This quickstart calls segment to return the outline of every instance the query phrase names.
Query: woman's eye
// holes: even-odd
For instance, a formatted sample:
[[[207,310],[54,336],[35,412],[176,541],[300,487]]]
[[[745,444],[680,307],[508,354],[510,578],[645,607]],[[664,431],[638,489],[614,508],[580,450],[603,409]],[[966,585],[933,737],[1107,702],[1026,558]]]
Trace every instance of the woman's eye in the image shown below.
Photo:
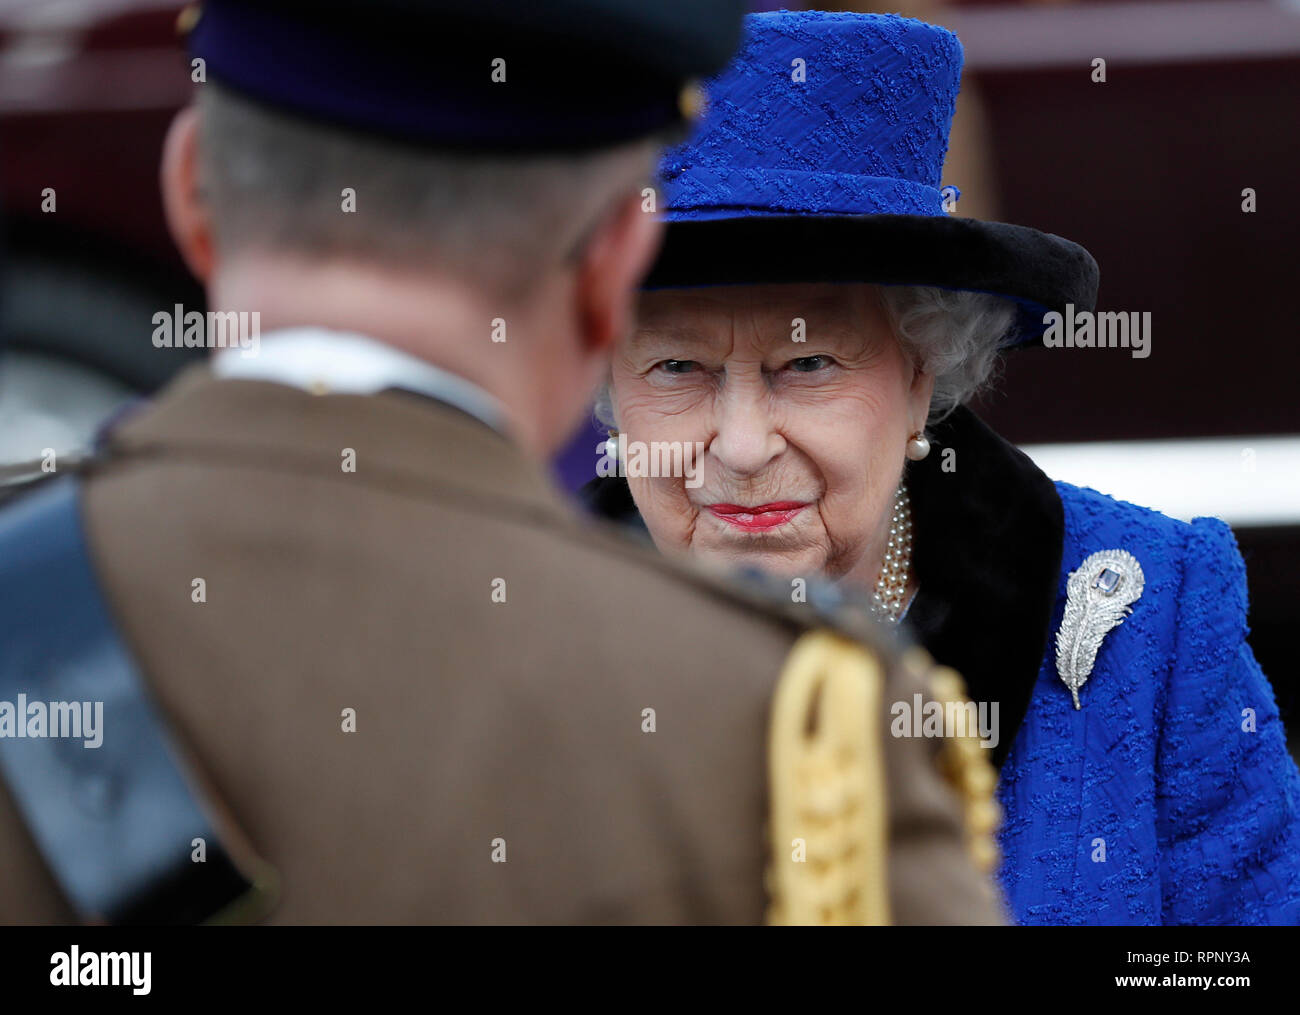
[[[822,355],[803,357],[791,361],[788,366],[797,372],[814,372],[824,369],[832,364],[830,357]]]
[[[695,361],[685,360],[665,360],[658,364],[657,367],[667,373],[674,374],[683,374],[693,372],[699,368],[699,364]]]

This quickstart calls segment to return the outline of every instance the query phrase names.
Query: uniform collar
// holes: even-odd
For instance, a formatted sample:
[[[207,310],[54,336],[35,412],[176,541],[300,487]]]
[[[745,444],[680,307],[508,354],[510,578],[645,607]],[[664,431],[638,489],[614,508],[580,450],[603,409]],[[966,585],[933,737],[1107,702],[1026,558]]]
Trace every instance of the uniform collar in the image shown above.
[[[904,625],[938,662],[959,671],[973,700],[999,703],[999,742],[990,752],[992,762],[1000,767],[1025,716],[1046,650],[1058,591],[1064,535],[1064,510],[1054,483],[1031,460],[963,407],[930,429],[932,450],[924,461],[909,463],[908,472],[915,535],[914,568],[920,585]],[[647,534],[624,478],[597,479],[583,487],[582,497],[593,512]]]
[[[381,487],[404,496],[454,500],[470,510],[572,519],[572,514],[546,469],[506,437],[447,401],[388,387],[374,395],[332,392],[322,395],[291,385],[252,379],[217,379],[206,363],[187,368],[149,403],[119,422],[105,436],[98,457],[110,466],[115,459],[149,457],[226,467],[255,463],[284,472]],[[351,451],[356,472],[342,472],[342,454]]]
[[[239,348],[218,349],[210,362],[213,376],[223,379],[261,380],[294,387],[313,393],[374,394],[391,389],[408,391],[450,404],[501,433],[506,433],[506,415],[500,402],[494,396],[462,377],[365,335],[316,327],[298,327],[273,330],[262,337],[255,352]]]

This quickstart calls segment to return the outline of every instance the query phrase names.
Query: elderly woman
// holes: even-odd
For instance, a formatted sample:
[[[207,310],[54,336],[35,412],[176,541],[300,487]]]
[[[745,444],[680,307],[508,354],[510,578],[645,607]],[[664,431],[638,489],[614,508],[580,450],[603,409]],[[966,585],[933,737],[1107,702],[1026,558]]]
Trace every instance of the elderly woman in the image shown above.
[[[1300,920],[1300,774],[1287,754],[1274,696],[1246,641],[1244,568],[1229,528],[1212,518],[1187,523],[1050,479],[962,406],[989,378],[1002,348],[1041,339],[1052,312],[1092,310],[1097,266],[1082,247],[1027,228],[948,217],[939,178],[960,70],[960,45],[946,30],[893,16],[785,13],[752,16],[740,58],[714,85],[701,133],[663,161],[669,235],[640,307],[638,327],[617,353],[601,412],[617,431],[610,450],[661,441],[704,450],[693,475],[600,479],[588,492],[598,513],[646,528],[660,550],[797,579],[830,578],[844,593],[870,594],[885,620],[902,620],[939,661],[957,668],[995,723],[985,741],[1000,772],[1002,883],[1020,923],[1295,923]]]

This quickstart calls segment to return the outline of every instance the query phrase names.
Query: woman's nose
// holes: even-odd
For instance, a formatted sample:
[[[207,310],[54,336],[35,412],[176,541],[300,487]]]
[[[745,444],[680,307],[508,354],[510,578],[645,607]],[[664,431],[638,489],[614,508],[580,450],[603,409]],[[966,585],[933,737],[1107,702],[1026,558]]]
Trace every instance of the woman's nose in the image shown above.
[[[708,450],[721,467],[734,474],[745,476],[757,474],[785,449],[785,440],[775,427],[766,383],[744,384],[726,383],[718,395],[717,428]]]

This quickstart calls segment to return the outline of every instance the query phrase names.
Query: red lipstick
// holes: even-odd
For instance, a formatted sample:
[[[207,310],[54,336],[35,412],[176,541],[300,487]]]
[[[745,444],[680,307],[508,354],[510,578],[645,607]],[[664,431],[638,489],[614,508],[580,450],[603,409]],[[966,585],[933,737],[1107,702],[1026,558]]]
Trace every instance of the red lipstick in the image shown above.
[[[749,507],[735,504],[719,503],[708,505],[708,510],[721,520],[737,528],[747,531],[760,531],[774,528],[787,523],[807,506],[807,502],[781,501]]]

